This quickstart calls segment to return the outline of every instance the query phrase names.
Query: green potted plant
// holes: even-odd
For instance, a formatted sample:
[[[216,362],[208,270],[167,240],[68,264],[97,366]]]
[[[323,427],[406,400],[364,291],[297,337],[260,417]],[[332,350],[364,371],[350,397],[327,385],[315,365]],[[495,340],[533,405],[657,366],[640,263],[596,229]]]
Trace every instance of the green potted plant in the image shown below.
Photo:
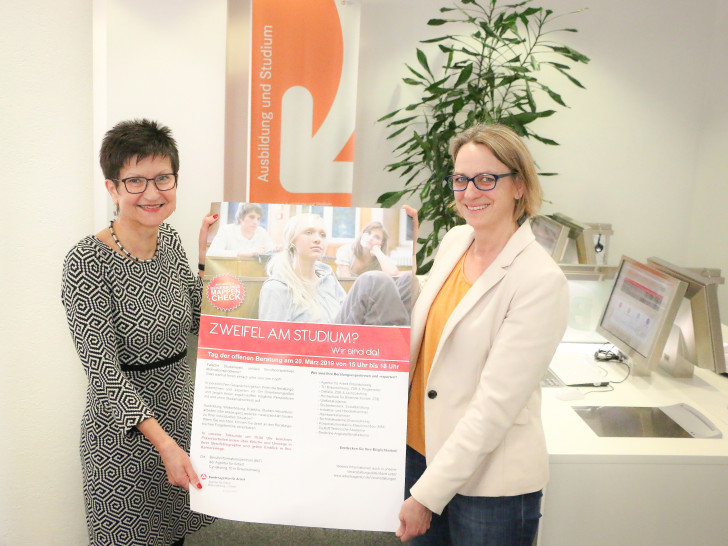
[[[448,17],[428,20],[428,25],[453,31],[422,42],[426,47],[416,49],[417,66],[406,65],[409,74],[402,81],[421,90],[419,99],[380,118],[390,130],[387,138],[394,142],[395,161],[385,168],[391,172],[397,172],[404,181],[404,188],[382,194],[377,202],[383,206],[392,206],[405,196],[417,195],[422,203],[419,212],[420,221],[429,224],[431,231],[417,240],[421,247],[417,250],[418,273],[423,274],[429,271],[441,234],[462,221],[451,206],[452,195],[442,180],[452,172],[453,165],[448,153],[448,144],[451,137],[477,122],[504,123],[525,138],[532,138],[550,145],[558,145],[555,141],[537,133],[531,124],[538,119],[553,115],[556,111],[537,106],[545,101],[552,105],[566,107],[563,99],[544,79],[547,72],[559,73],[571,84],[583,88],[582,84],[569,73],[573,65],[590,61],[587,57],[570,47],[554,41],[554,33],[576,32],[575,28],[555,28],[556,15],[549,9],[530,5],[533,0],[527,0],[514,4],[504,4],[496,0],[461,0],[439,10]]]

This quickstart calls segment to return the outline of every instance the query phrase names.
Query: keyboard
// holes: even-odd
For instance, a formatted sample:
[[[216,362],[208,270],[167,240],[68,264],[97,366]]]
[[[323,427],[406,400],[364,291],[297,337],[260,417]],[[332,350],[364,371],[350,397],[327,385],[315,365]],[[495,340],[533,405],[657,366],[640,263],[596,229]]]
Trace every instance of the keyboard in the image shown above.
[[[555,356],[550,365],[547,374],[542,382],[542,386],[554,387],[567,386],[604,386],[608,382],[606,370],[601,368],[591,355],[575,353],[560,353]]]
[[[560,387],[564,387],[565,385],[551,369],[548,369],[545,377],[541,381],[541,387],[543,388]]]

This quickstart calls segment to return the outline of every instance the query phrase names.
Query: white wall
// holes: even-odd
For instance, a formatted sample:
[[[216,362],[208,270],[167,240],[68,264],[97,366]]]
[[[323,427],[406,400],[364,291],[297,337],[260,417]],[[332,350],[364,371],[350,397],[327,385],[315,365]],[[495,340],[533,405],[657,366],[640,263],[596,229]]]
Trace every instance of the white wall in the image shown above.
[[[710,38],[702,54],[700,64],[707,70],[701,75],[702,95],[696,100],[701,106],[698,116],[699,126],[695,159],[691,166],[692,170],[690,177],[694,184],[685,188],[683,195],[691,205],[691,220],[685,263],[718,267],[722,270],[722,275],[728,278],[728,167],[725,160],[728,155],[728,107],[725,100],[728,95],[728,62],[724,53],[728,50],[728,37],[724,31],[728,22],[728,4],[724,2],[715,2],[712,14],[708,12],[706,20],[713,23],[705,28],[710,31]],[[728,285],[718,286],[722,323],[728,323]]]
[[[95,79],[95,84],[106,87],[106,97],[95,104],[95,118],[101,120],[102,133],[96,135],[95,150],[99,148],[104,131],[120,120],[143,117],[159,120],[171,128],[179,146],[180,172],[176,212],[169,220],[178,230],[188,251],[188,259],[194,264],[198,257],[196,243],[202,218],[209,210],[210,201],[220,201],[223,181],[225,82],[226,0],[212,0],[198,2],[191,0],[105,0],[105,17],[96,23],[105,39],[107,71],[103,80]],[[96,188],[104,194],[103,185],[99,184]],[[96,174],[101,177],[100,167],[96,167]]]
[[[182,166],[177,211],[171,220],[180,231],[193,264],[199,220],[210,201],[222,198],[223,158],[225,0],[102,0],[78,2],[4,0],[0,6],[0,142],[2,235],[4,306],[0,319],[3,353],[0,375],[3,384],[0,458],[0,544],[82,544],[85,536],[77,444],[85,381],[66,328],[59,296],[62,257],[77,239],[102,228],[108,207],[96,161],[99,135],[117,120],[145,115],[170,124],[180,144]],[[550,211],[561,211],[581,220],[611,222],[615,229],[613,260],[623,252],[640,259],[655,254],[679,263],[718,266],[728,275],[728,249],[726,241],[728,186],[722,158],[728,145],[728,115],[723,101],[728,92],[728,68],[722,54],[728,45],[721,32],[728,22],[728,7],[718,1],[549,0],[548,5],[558,13],[588,5],[590,10],[564,20],[581,31],[567,38],[593,61],[577,72],[587,91],[561,87],[571,108],[542,123],[543,132],[563,143],[559,148],[532,147],[542,169],[562,173],[545,181]],[[440,0],[363,0],[354,204],[371,206],[379,194],[398,185],[397,177],[382,170],[392,160],[384,126],[374,120],[402,103],[404,62],[412,63],[417,40],[438,33],[424,24],[437,13]],[[723,318],[728,317],[728,288],[721,286]]]
[[[0,213],[2,220],[2,272],[3,308],[0,319],[2,353],[0,371],[0,436],[3,440],[0,450],[0,544],[8,545],[40,543],[81,544],[86,536],[83,522],[78,449],[79,421],[84,395],[84,379],[64,323],[59,284],[63,257],[75,240],[91,230],[92,196],[89,190],[92,170],[91,107],[91,12],[88,3],[45,0],[30,3],[23,0],[5,0],[0,9],[0,155],[2,195]]]
[[[60,280],[63,257],[81,236],[99,231],[107,218],[108,203],[97,159],[100,135],[115,122],[132,117],[149,117],[170,124],[180,147],[181,165],[177,209],[170,221],[178,227],[192,263],[197,259],[196,241],[200,223],[212,200],[219,200],[222,191],[226,8],[225,0],[185,1],[96,0],[92,2],[73,2],[4,0],[0,7],[0,164],[2,168],[2,286],[6,296],[0,322],[3,352],[0,374],[4,388],[0,398],[2,439],[0,466],[0,545],[41,544],[84,544],[86,539],[78,448],[80,419],[85,398],[85,378],[71,342],[60,300]]]

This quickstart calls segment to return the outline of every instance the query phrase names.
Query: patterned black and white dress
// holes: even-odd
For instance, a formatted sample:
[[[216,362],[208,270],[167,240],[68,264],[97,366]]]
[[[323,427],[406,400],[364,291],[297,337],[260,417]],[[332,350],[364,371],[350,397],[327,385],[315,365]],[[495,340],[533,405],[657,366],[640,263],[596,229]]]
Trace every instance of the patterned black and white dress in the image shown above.
[[[163,223],[159,229],[158,249],[150,263],[135,262],[116,252],[92,235],[83,239],[68,253],[64,264],[62,296],[71,333],[88,379],[86,406],[82,421],[80,450],[82,461],[84,495],[90,544],[168,545],[211,522],[213,518],[190,511],[188,491],[169,484],[163,464],[156,450],[134,425],[153,416],[182,449],[189,450],[193,392],[190,370],[185,356],[187,335],[198,330],[201,296],[201,280],[191,272],[178,233]]]

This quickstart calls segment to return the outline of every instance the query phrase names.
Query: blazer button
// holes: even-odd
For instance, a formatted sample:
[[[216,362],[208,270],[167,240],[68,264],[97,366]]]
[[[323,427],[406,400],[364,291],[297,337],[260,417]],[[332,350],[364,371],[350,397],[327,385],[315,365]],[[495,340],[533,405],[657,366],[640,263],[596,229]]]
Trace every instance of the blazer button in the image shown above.
[[[427,394],[428,398],[433,399],[435,399],[436,398],[438,394],[437,391],[433,390],[429,390]]]

